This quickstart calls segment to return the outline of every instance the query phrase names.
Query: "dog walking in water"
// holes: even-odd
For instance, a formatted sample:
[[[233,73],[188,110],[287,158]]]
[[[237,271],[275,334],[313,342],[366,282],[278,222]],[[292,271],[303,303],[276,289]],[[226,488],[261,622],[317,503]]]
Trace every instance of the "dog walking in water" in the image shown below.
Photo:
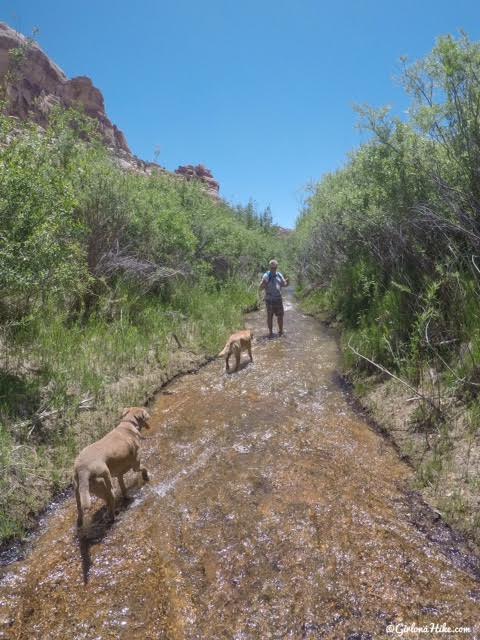
[[[146,410],[140,407],[132,407],[124,409],[119,425],[98,441],[84,448],[75,460],[73,481],[75,492],[78,514],[77,524],[80,528],[83,524],[85,512],[91,507],[91,494],[103,499],[106,503],[112,522],[115,516],[114,497],[112,485],[112,477],[117,477],[123,497],[127,495],[123,475],[132,469],[137,472],[141,473],[144,481],[149,481],[147,469],[141,465],[139,454],[141,436],[140,433],[143,428],[149,428],[148,421],[150,417]]]
[[[251,347],[253,332],[249,329],[245,330],[239,331],[230,336],[223,350],[219,354],[219,356],[226,356],[226,370],[229,371],[229,360],[232,355],[235,355],[236,364],[235,371],[238,370],[242,351],[248,351],[250,362],[253,362]]]

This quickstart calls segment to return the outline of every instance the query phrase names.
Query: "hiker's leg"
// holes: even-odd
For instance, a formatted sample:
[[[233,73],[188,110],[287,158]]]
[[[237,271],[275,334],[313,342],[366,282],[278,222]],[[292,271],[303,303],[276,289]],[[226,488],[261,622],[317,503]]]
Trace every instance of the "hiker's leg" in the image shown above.
[[[273,312],[271,308],[267,307],[267,322],[269,333],[269,337],[273,337]]]
[[[280,336],[283,335],[283,313],[277,316],[278,327]]]

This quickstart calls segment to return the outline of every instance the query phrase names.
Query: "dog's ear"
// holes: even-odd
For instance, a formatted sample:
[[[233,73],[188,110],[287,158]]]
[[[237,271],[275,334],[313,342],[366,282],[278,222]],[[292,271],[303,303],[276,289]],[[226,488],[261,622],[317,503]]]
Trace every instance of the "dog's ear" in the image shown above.
[[[121,417],[123,418],[124,417],[130,412],[130,408],[124,408],[122,412],[122,413]]]

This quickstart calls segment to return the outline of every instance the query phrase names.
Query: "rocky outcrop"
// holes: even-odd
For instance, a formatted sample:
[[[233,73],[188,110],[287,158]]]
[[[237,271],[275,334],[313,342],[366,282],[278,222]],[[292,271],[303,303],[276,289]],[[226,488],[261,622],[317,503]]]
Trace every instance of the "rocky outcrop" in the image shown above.
[[[9,114],[24,119],[31,119],[42,125],[46,124],[48,113],[54,105],[70,106],[79,105],[83,108],[86,114],[98,121],[101,133],[108,146],[131,154],[124,135],[106,116],[103,96],[88,77],[81,76],[69,80],[64,73],[41,49],[36,43],[26,38],[5,24],[0,22],[0,81],[6,82]]]
[[[195,166],[191,165],[180,166],[176,169],[175,173],[184,177],[189,180],[198,180],[203,183],[210,194],[215,197],[219,197],[219,183],[214,179],[210,170],[200,164]]]
[[[107,117],[102,93],[96,88],[88,77],[82,76],[68,79],[64,72],[46,55],[36,43],[17,32],[4,23],[0,23],[0,84],[5,86],[8,102],[8,114],[24,120],[33,120],[43,127],[47,124],[49,112],[55,104],[67,107],[80,105],[87,115],[97,120],[105,143],[112,151],[115,162],[123,169],[140,173],[151,174],[156,172],[169,173],[157,163],[143,161],[131,153],[125,136]],[[187,179],[198,179],[205,187],[207,192],[215,198],[219,197],[219,186],[208,169],[201,165],[186,165],[178,168],[175,173]]]
[[[122,149],[116,149],[113,155],[113,159],[117,166],[127,171],[149,175],[159,173],[173,175],[158,163],[145,161],[134,155],[130,152],[127,152]]]
[[[294,230],[289,228],[286,228],[278,226],[276,227],[277,231],[277,234],[281,237],[286,237],[292,235],[294,232]]]

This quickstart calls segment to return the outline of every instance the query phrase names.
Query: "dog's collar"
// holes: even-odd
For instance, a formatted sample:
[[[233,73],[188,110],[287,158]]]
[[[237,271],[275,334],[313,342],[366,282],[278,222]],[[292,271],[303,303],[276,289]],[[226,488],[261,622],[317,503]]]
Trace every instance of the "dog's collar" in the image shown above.
[[[139,425],[138,421],[135,421],[127,419],[122,419],[121,422],[124,423],[126,422],[131,424],[137,428],[138,429],[139,429]]]

